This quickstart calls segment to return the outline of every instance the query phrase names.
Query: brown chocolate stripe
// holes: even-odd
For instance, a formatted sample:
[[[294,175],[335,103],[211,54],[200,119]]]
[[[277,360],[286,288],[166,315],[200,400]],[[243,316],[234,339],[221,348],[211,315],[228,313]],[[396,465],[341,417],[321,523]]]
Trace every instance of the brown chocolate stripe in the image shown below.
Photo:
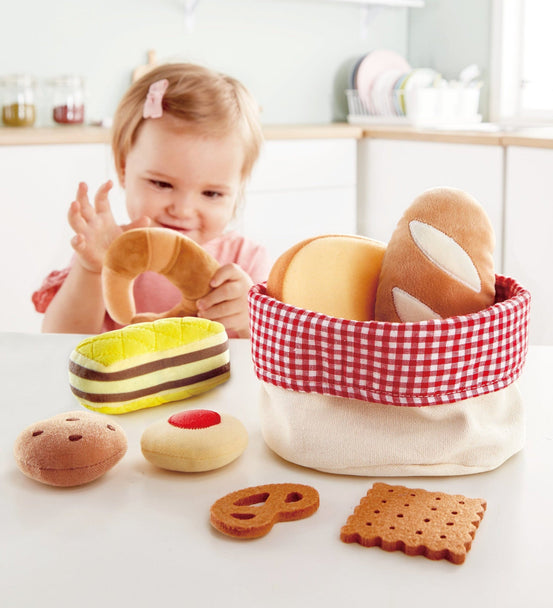
[[[78,389],[71,385],[72,392],[78,397],[94,403],[105,403],[129,401],[151,395],[155,393],[187,386],[195,384],[226,373],[230,371],[230,362],[219,367],[193,376],[159,384],[134,391],[108,394],[100,394],[85,392]]]
[[[93,381],[113,381],[130,379],[166,368],[178,366],[209,358],[222,353],[228,350],[228,339],[225,342],[211,347],[171,357],[162,358],[157,360],[118,371],[112,372],[101,372],[93,370],[76,363],[70,359],[69,371],[80,378]]]

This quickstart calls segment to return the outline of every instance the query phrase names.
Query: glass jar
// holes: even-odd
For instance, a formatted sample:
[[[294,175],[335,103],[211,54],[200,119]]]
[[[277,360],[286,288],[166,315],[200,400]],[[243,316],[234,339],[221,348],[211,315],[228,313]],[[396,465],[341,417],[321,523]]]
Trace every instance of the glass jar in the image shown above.
[[[2,121],[4,125],[12,127],[23,127],[32,126],[35,122],[37,113],[35,104],[36,82],[31,76],[15,74],[0,79],[0,87],[2,103]]]
[[[79,76],[69,75],[67,76],[61,76],[51,79],[49,83],[51,89],[52,105],[52,117],[55,123],[62,125],[83,124],[85,115],[85,106],[84,99],[85,95],[84,86],[84,80]]]

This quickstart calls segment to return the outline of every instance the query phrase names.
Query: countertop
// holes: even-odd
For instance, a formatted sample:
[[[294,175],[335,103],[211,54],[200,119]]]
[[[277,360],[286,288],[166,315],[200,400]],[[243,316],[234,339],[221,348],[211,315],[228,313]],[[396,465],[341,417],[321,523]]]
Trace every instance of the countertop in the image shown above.
[[[361,139],[366,138],[477,144],[484,145],[518,146],[548,148],[553,148],[553,128],[540,127],[502,130],[492,125],[477,125],[473,128],[427,128],[398,125],[356,125],[345,123],[330,123],[326,124],[315,124],[267,125],[263,127],[265,138],[269,140],[337,138]],[[102,127],[82,126],[59,126],[57,127],[0,127],[0,145],[27,145],[93,143],[110,143],[110,129]]]
[[[254,375],[247,340],[231,340],[231,379],[214,390],[186,401],[112,417],[126,432],[130,446],[125,457],[103,477],[85,486],[64,489],[46,486],[25,477],[16,467],[12,452],[15,438],[26,426],[59,413],[80,408],[69,389],[67,371],[68,355],[81,339],[78,335],[0,334],[3,421],[0,436],[0,604],[10,608],[24,608],[37,605],[46,608],[187,605],[206,607],[347,606],[426,607],[432,604],[445,604],[450,608],[493,606],[508,608],[551,606],[551,566],[553,494],[553,412],[549,379],[553,363],[553,347],[531,347],[520,385],[527,413],[527,447],[493,472],[458,477],[384,478],[379,481],[487,499],[488,507],[465,562],[461,566],[340,542],[339,533],[348,516],[377,479],[326,474],[286,463],[269,450],[263,440],[258,423],[259,385]],[[183,474],[159,470],[142,458],[139,445],[141,433],[151,423],[186,408],[206,408],[229,413],[241,419],[249,433],[249,446],[239,459],[221,469],[207,473]],[[314,486],[320,493],[320,509],[309,519],[277,524],[266,537],[250,541],[233,540],[218,533],[209,525],[209,508],[214,501],[232,491],[251,486],[279,482],[303,483]]]
[[[11,127],[0,127],[0,145],[53,144],[76,143],[110,143],[110,128],[87,126],[59,126],[57,127],[29,127],[25,128]],[[340,138],[349,138],[358,139],[363,136],[363,129],[346,123],[331,123],[316,125],[264,125],[263,130],[266,140],[293,139]]]

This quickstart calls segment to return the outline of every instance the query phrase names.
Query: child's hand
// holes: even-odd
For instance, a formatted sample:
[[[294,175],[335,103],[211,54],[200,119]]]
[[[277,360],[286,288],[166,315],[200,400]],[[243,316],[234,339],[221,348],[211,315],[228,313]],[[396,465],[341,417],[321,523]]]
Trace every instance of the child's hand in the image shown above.
[[[116,222],[112,214],[107,192],[113,187],[112,181],[106,181],[98,190],[94,198],[94,206],[90,203],[88,195],[88,186],[84,183],[79,183],[76,200],[71,203],[68,215],[68,222],[76,234],[71,241],[71,245],[78,255],[78,260],[83,267],[90,272],[97,273],[101,272],[104,255],[112,241],[124,231]],[[150,222],[148,218],[142,218],[128,225],[124,229],[148,226]]]
[[[198,309],[198,316],[222,323],[226,329],[237,332],[239,338],[249,338],[249,322],[247,296],[249,290],[253,283],[245,271],[235,264],[226,264],[218,269],[211,281],[213,291],[196,302]]]

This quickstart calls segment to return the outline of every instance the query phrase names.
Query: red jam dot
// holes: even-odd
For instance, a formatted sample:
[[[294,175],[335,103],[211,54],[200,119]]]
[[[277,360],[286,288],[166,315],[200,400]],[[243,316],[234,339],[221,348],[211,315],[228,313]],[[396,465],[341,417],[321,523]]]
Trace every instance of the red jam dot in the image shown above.
[[[176,427],[186,429],[202,429],[217,425],[221,422],[221,418],[218,413],[210,410],[201,410],[190,410],[177,413],[171,416],[168,420],[170,424]]]

